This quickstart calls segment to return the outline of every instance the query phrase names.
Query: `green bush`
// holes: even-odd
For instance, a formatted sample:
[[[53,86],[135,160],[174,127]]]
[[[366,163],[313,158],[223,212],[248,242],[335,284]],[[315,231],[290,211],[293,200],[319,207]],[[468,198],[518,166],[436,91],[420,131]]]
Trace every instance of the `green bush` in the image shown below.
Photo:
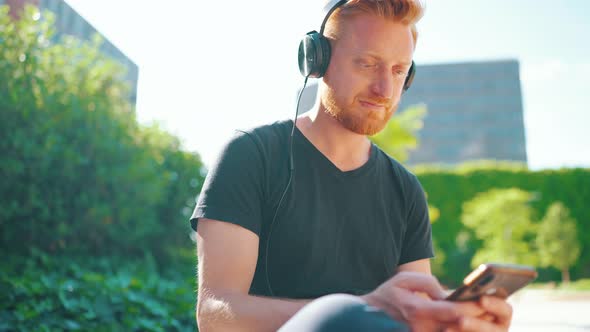
[[[23,254],[32,246],[51,252],[70,252],[134,257],[150,251],[159,261],[166,262],[179,251],[192,247],[187,220],[204,177],[200,156],[182,150],[178,139],[154,126],[146,128],[138,124],[129,96],[129,89],[124,80],[124,68],[100,52],[100,37],[89,43],[69,37],[53,41],[53,15],[49,12],[39,13],[35,7],[29,6],[17,22],[8,17],[8,6],[0,6],[0,119],[0,229],[0,244],[3,250]]]
[[[182,269],[158,269],[154,260],[149,255],[132,263],[128,261],[114,258],[62,257],[54,257],[32,249],[32,254],[27,257],[19,256],[3,256],[4,261],[0,270],[0,331],[53,331],[68,330],[91,331],[196,331],[195,314],[194,262],[187,262]]]
[[[131,104],[123,67],[99,51],[100,37],[88,43],[69,36],[57,41],[53,36],[53,15],[49,12],[39,13],[35,7],[27,6],[20,20],[14,21],[8,15],[8,6],[0,6],[0,179],[0,245],[3,255],[0,265],[0,331],[54,331],[59,330],[126,331],[194,331],[195,275],[194,245],[189,238],[188,218],[204,178],[204,169],[198,154],[184,151],[178,139],[155,126],[144,127],[138,124]]]

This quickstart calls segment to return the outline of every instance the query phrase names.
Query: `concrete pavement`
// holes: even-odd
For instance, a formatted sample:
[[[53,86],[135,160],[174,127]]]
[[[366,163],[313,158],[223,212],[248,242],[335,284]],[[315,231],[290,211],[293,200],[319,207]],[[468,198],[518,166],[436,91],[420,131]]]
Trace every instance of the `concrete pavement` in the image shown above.
[[[569,291],[541,290],[521,290],[508,300],[512,304],[514,311],[511,332],[530,332],[534,331],[541,332],[573,332],[590,331],[590,291],[579,292]]]

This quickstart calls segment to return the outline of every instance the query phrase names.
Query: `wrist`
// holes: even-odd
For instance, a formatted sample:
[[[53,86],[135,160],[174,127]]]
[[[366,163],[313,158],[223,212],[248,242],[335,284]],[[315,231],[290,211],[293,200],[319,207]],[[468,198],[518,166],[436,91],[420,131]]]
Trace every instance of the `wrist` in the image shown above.
[[[386,311],[387,304],[379,298],[379,296],[373,292],[366,294],[359,297],[368,305],[377,308],[381,310]]]
[[[394,319],[401,322],[405,322],[404,316],[401,312],[397,302],[392,300],[391,298],[385,297],[381,294],[375,291],[359,297],[369,306],[375,308],[384,312]]]

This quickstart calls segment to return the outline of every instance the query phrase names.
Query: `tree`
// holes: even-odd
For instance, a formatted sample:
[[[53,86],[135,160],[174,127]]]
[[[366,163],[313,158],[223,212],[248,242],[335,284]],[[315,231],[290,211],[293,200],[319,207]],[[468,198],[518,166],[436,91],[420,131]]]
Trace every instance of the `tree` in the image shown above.
[[[544,267],[554,267],[558,269],[562,272],[562,281],[566,283],[570,281],[569,268],[574,265],[579,257],[581,249],[577,236],[576,221],[570,217],[569,209],[562,202],[554,202],[549,207],[539,226],[537,238],[535,242],[539,253],[540,265]]]
[[[478,194],[472,199],[464,203],[461,218],[462,223],[474,232],[477,238],[483,242],[482,246],[476,253],[471,262],[472,268],[482,263],[497,261],[498,262],[522,264],[534,264],[536,258],[530,244],[534,229],[531,219],[533,210],[529,203],[532,197],[531,193],[515,188],[509,189],[494,189]]]
[[[425,105],[416,105],[394,115],[383,130],[370,138],[370,139],[384,151],[402,163],[408,159],[410,150],[415,149],[419,143],[416,133],[423,127],[423,120],[427,113],[427,109]]]

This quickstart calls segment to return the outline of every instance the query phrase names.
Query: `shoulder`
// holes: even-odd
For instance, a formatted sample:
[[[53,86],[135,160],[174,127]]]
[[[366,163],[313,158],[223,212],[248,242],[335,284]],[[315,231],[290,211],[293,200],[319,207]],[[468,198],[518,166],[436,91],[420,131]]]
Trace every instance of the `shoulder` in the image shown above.
[[[277,157],[273,155],[277,151],[285,150],[286,144],[290,135],[292,126],[292,120],[279,120],[274,122],[239,129],[235,129],[234,134],[230,142],[234,142],[237,141],[250,146],[250,151],[255,148],[257,152],[266,157],[270,158]]]
[[[250,169],[263,171],[268,168],[274,163],[282,162],[282,160],[286,158],[281,151],[286,151],[288,137],[292,123],[287,120],[282,120],[271,123],[244,128],[234,129],[229,137],[222,144],[219,152],[208,173],[212,175],[219,173],[227,174],[229,172],[243,173]]]
[[[239,150],[246,153],[250,153],[253,150],[265,150],[265,147],[271,144],[283,141],[285,136],[288,135],[288,131],[291,125],[289,120],[280,120],[275,122],[248,127],[237,128],[233,130],[231,135],[225,142],[222,152],[227,152],[227,150]]]
[[[285,137],[288,137],[293,122],[289,120],[279,120],[274,122],[256,125],[255,126],[239,128],[235,129],[230,142],[235,141],[242,141],[244,140],[254,142],[259,147],[275,142],[283,141]]]
[[[425,218],[420,217],[420,220],[428,220],[428,209],[426,195],[424,189],[417,176],[411,171],[394,158],[380,149],[378,151],[381,167],[388,168],[387,173],[390,180],[386,185],[394,194],[395,199],[401,203],[405,210],[406,219],[410,220],[412,215],[425,215]]]
[[[261,124],[254,126],[243,128],[239,128],[235,130],[237,135],[245,135],[249,136],[253,139],[266,139],[279,138],[285,136],[292,125],[292,121],[288,120],[279,120],[274,122],[270,123]]]
[[[397,201],[409,211],[416,204],[425,200],[425,191],[417,176],[411,171],[394,158],[377,147],[377,152],[381,176],[386,180],[381,183],[393,194],[393,199]]]
[[[377,151],[377,157],[380,167],[385,171],[391,174],[392,178],[406,191],[414,192],[419,189],[421,189],[421,185],[419,180],[417,176],[411,171],[394,158],[386,153],[376,145],[374,145]]]

